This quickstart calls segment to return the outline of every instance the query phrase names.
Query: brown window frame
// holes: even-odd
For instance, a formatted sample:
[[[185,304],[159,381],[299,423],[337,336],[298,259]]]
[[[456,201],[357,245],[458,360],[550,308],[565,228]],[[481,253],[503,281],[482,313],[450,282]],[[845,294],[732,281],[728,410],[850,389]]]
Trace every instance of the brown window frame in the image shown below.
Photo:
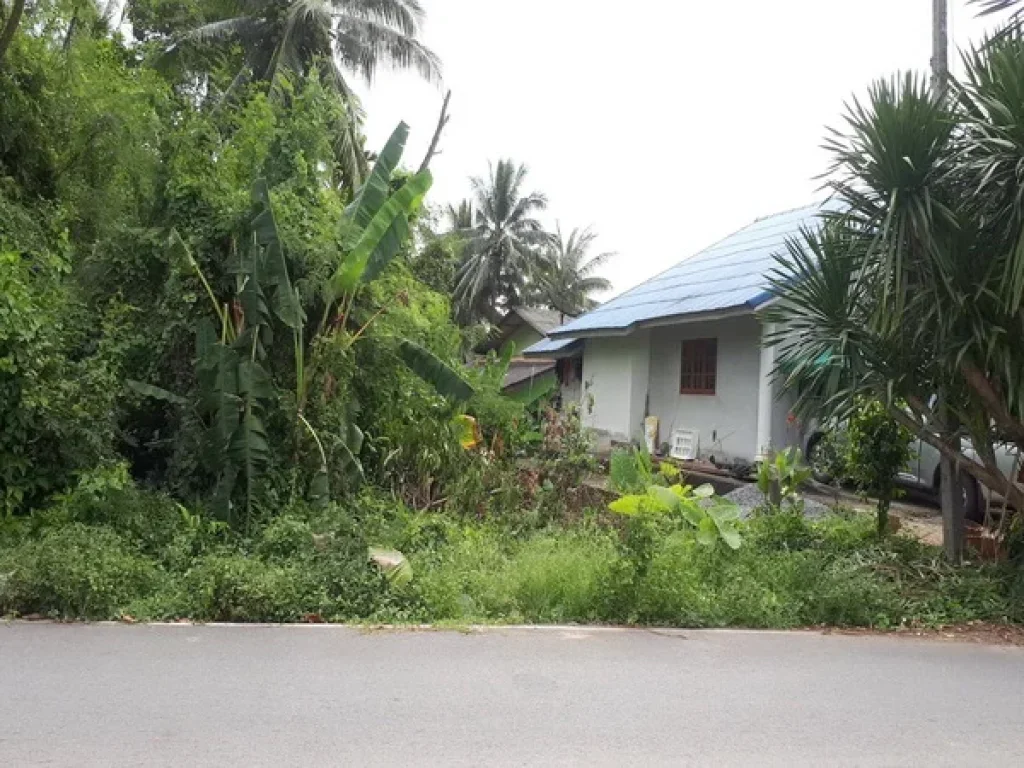
[[[717,384],[717,338],[701,338],[683,341],[681,346],[680,394],[695,395],[715,395]]]

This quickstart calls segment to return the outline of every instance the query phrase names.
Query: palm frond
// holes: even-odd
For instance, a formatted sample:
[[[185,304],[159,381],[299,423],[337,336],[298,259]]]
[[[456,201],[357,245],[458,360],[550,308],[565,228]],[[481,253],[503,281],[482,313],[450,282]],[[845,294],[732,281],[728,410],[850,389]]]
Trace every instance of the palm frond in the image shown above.
[[[379,23],[389,26],[410,37],[418,35],[425,15],[421,5],[415,0],[330,0],[333,8],[341,15]]]
[[[413,69],[430,82],[436,83],[441,81],[441,64],[438,56],[417,40],[387,26],[376,22],[349,16],[344,16],[337,20],[335,31],[335,42],[336,54],[342,62],[364,77],[368,82],[372,81],[380,63],[399,69]]]
[[[252,38],[258,35],[263,26],[259,20],[246,16],[242,16],[208,23],[188,31],[182,35],[181,40],[199,45],[220,42],[226,40],[245,38]]]

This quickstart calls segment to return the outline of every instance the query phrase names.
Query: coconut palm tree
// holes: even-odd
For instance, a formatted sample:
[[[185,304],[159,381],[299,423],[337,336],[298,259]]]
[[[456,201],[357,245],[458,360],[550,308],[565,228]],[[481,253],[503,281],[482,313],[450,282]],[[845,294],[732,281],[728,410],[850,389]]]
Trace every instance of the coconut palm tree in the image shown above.
[[[566,239],[558,225],[541,266],[542,295],[544,303],[565,314],[575,316],[594,308],[597,304],[590,294],[611,290],[612,285],[608,280],[593,273],[613,256],[614,252],[605,252],[588,258],[588,252],[597,236],[589,227],[581,230],[576,227]]]
[[[503,308],[518,305],[535,280],[541,249],[548,244],[550,238],[534,215],[547,208],[547,197],[539,192],[523,193],[523,186],[528,170],[526,166],[504,159],[490,166],[488,178],[474,177],[471,181],[476,209],[474,226],[458,230],[465,239],[463,258],[457,274],[454,298],[459,316],[466,320],[483,317],[492,322],[499,322]]]
[[[315,63],[328,62],[330,79],[341,93],[350,93],[344,71],[352,72],[371,82],[380,63],[416,70],[429,81],[440,79],[440,64],[437,56],[417,40],[424,15],[419,0],[233,0],[235,13],[189,31],[182,40],[197,43],[239,43],[244,51],[246,76],[272,83],[282,72],[290,71],[305,74]]]
[[[473,224],[473,205],[471,199],[463,199],[457,207],[449,204],[444,212],[452,232],[466,231],[472,228]]]
[[[418,40],[424,16],[419,0],[226,0],[221,4],[229,10],[223,17],[190,30],[171,46],[171,54],[187,45],[238,44],[242,50],[244,63],[227,92],[251,79],[268,83],[272,90],[287,73],[307,75],[316,65],[327,83],[342,96],[348,106],[348,118],[340,133],[337,153],[345,174],[355,186],[361,183],[367,169],[359,137],[362,110],[347,77],[352,73],[371,83],[380,64],[414,70],[432,83],[441,80],[439,58]]]

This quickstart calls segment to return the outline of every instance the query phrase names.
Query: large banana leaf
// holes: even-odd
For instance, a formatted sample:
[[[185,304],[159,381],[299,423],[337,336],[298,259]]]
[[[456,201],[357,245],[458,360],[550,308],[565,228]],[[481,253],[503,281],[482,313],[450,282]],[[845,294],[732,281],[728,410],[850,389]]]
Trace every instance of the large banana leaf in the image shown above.
[[[254,412],[250,406],[241,420],[232,436],[228,451],[229,456],[242,470],[248,478],[255,478],[261,468],[265,466],[269,460],[269,448],[266,431],[261,419]]]
[[[433,387],[441,395],[455,401],[466,401],[475,394],[475,389],[453,369],[431,352],[418,344],[408,340],[401,340],[399,347],[399,353],[406,365],[418,376]]]
[[[400,551],[396,550],[378,547],[368,547],[368,559],[377,566],[392,586],[401,587],[409,583],[413,577],[413,570],[408,560]]]
[[[409,132],[409,126],[402,121],[396,128],[380,153],[371,173],[353,201],[346,210],[346,218],[355,223],[357,231],[364,230],[384,203],[390,193],[391,178],[401,159]]]
[[[253,186],[252,195],[255,203],[260,210],[252,222],[252,227],[256,244],[262,249],[260,282],[265,286],[273,289],[271,302],[276,316],[288,327],[294,329],[301,329],[305,319],[303,311],[296,292],[291,282],[270,199],[268,186],[264,179],[258,179]]]
[[[506,395],[507,398],[526,407],[530,406],[553,392],[558,386],[557,377],[552,372],[532,382],[529,387],[523,389]]]
[[[410,178],[402,187],[383,204],[365,228],[330,280],[331,299],[335,298],[353,290],[358,284],[375,278],[397,254],[408,234],[408,219],[419,207],[432,182],[431,171],[426,170]]]
[[[189,405],[189,401],[183,397],[167,390],[147,383],[131,379],[127,379],[125,383],[128,388],[141,395],[166,402],[181,406]]]
[[[275,397],[275,390],[270,375],[259,363],[249,360],[242,360],[238,366],[238,390],[240,395],[256,399],[267,399]]]
[[[337,437],[335,445],[340,454],[337,466],[345,481],[356,486],[365,480],[364,470],[359,457],[364,441],[364,432],[354,423],[350,422],[347,426],[345,435]]]
[[[247,402],[244,415],[231,438],[227,453],[229,461],[243,473],[246,484],[245,498],[246,502],[246,525],[251,522],[256,479],[269,463],[270,451],[265,428],[261,420],[255,413],[251,402]]]

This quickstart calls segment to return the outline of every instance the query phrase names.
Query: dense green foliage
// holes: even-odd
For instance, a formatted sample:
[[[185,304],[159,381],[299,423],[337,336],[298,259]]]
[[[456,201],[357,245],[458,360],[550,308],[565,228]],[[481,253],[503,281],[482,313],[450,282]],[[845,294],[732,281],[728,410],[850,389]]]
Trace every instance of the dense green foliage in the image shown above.
[[[76,483],[93,468],[125,460],[136,481],[234,524],[248,525],[295,501],[322,503],[354,493],[365,474],[403,493],[433,480],[437,466],[449,467],[450,480],[466,460],[449,425],[454,407],[419,383],[399,354],[400,341],[415,344],[444,363],[457,366],[464,341],[444,298],[411,277],[410,224],[429,185],[429,171],[408,175],[398,169],[406,132],[401,128],[379,155],[366,184],[354,189],[338,171],[337,128],[353,105],[320,77],[314,62],[277,76],[271,92],[258,83],[237,86],[229,105],[193,89],[191,77],[200,68],[219,83],[234,61],[189,57],[186,68],[158,68],[111,33],[101,20],[71,35],[64,5],[38,4],[13,42],[0,75],[0,313],[0,495],[5,515],[27,513]],[[154,39],[172,37],[204,20],[193,12],[171,20],[163,4],[132,4],[132,14],[154,11],[135,31]],[[410,424],[423,430],[420,441],[406,433]],[[423,462],[424,452],[452,459]]]
[[[792,626],[819,622],[863,625],[1021,619],[1019,571],[1010,566],[954,569],[936,564],[934,551],[898,537],[878,543],[863,519],[839,517],[814,525],[784,513],[745,522],[729,507],[640,451],[612,457],[612,483],[626,494],[615,503],[587,476],[598,468],[577,408],[556,410],[544,396],[511,398],[500,393],[509,357],[466,362],[483,331],[472,324],[518,302],[537,302],[579,312],[604,285],[593,277],[589,230],[554,243],[536,218],[544,197],[524,190],[524,168],[505,161],[475,185],[476,203],[452,211],[451,227],[439,227],[423,204],[433,177],[402,154],[409,129],[400,124],[383,147],[364,148],[360,111],[344,75],[371,75],[378,61],[413,67],[433,79],[438,64],[416,39],[422,14],[413,0],[333,3],[138,0],[126,6],[135,40],[124,41],[114,20],[87,2],[36,2],[0,49],[0,614],[88,618],[272,621],[597,621],[704,626]]]
[[[796,409],[801,415],[827,414],[842,419],[861,395],[884,402],[889,419],[897,421],[981,483],[1024,509],[1024,486],[998,469],[994,446],[1007,444],[1024,453],[1024,249],[1024,189],[1019,171],[1024,155],[1024,28],[1016,23],[966,54],[964,79],[950,83],[948,97],[933,93],[923,79],[910,74],[875,82],[864,101],[854,100],[847,109],[845,129],[833,132],[827,143],[833,161],[829,177],[835,200],[825,225],[790,241],[772,281],[777,299],[767,316],[777,324],[778,372],[783,384],[798,394]]]
[[[36,517],[0,531],[0,613],[40,614],[66,617],[259,621],[318,621],[322,620],[496,622],[587,621],[685,626],[789,627],[822,624],[883,627],[928,626],[976,620],[1020,620],[1024,585],[1015,566],[946,566],[937,550],[898,535],[877,540],[871,515],[840,515],[813,523],[789,512],[759,516],[744,525],[742,547],[702,546],[689,524],[666,515],[624,532],[591,515],[574,524],[522,528],[516,521],[464,522],[446,514],[414,512],[377,493],[360,495],[345,506],[294,506],[246,537],[210,524],[163,497],[123,486],[110,477],[101,484],[75,492]],[[393,583],[365,562],[368,541],[402,551],[409,560],[414,577],[407,584]]]

